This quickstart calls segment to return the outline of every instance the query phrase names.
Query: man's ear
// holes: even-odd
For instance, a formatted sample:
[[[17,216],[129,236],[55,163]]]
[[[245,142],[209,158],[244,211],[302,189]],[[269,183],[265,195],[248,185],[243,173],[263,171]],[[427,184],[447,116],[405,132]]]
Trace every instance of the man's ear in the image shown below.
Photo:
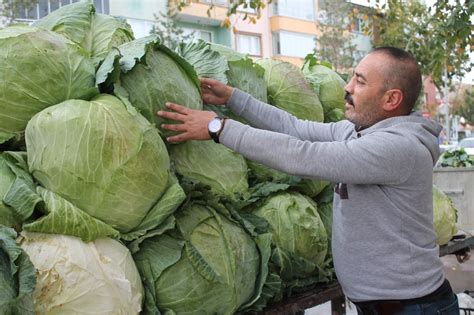
[[[392,112],[396,110],[402,110],[403,94],[401,90],[399,89],[393,89],[386,91],[384,97],[384,101],[383,108],[385,111]]]

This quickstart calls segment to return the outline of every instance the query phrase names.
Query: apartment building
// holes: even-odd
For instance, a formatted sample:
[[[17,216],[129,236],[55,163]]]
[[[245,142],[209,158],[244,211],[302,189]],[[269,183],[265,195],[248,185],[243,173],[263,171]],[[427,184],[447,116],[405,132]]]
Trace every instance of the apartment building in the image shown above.
[[[228,0],[201,0],[198,2],[192,1],[180,11],[176,16],[178,26],[183,29],[185,34],[191,34],[205,40],[231,47],[238,51],[257,58],[267,58],[271,57],[287,61],[298,65],[302,64],[304,56],[312,51],[317,43],[320,32],[318,25],[321,14],[318,4],[320,0],[275,0],[261,12],[261,16],[254,25],[243,19],[246,13],[251,15],[255,13],[252,9],[240,9],[230,19],[231,27],[225,28],[221,26],[226,17]],[[136,38],[149,35],[155,21],[155,16],[166,14],[168,6],[173,5],[173,1],[163,0],[93,0],[97,12],[126,18],[133,30]],[[19,12],[19,21],[30,22],[40,18],[61,7],[80,0],[39,0],[36,5],[26,7]],[[369,38],[361,32],[360,24],[356,23],[353,31],[354,37],[353,42],[362,56],[371,49]]]

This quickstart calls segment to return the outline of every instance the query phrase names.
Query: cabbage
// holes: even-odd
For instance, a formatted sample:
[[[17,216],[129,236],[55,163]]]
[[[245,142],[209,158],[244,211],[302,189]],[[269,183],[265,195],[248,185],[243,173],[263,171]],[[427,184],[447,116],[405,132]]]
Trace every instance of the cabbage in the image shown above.
[[[59,103],[65,100],[74,98],[88,100],[98,93],[95,87],[95,71],[93,63],[87,56],[85,52],[72,42],[53,32],[26,27],[11,27],[0,30],[0,70],[2,74],[0,78],[1,91],[0,96],[0,143],[18,135],[22,134],[30,118],[45,108]]]
[[[26,253],[19,247],[15,240],[17,235],[13,229],[0,225],[0,314],[23,315],[31,315],[35,314],[33,304],[33,300],[32,296],[36,281],[34,268]]]
[[[322,122],[324,118],[323,113],[323,109],[318,97],[304,77],[301,71],[294,65],[284,61],[268,59],[257,60],[257,64],[265,69],[265,79],[267,83],[268,100],[270,104],[286,111],[300,119]]]
[[[181,57],[160,43],[158,37],[151,35],[122,45],[112,51],[103,62],[97,73],[97,84],[102,84],[104,89],[109,88],[113,85],[114,93],[121,98],[128,98],[133,106],[137,108],[143,116],[147,118],[150,122],[154,122],[164,135],[169,135],[173,133],[160,128],[162,123],[177,123],[174,121],[166,120],[156,115],[157,111],[166,109],[165,102],[173,102],[194,109],[202,109],[202,103],[199,80],[193,67]]]
[[[2,225],[20,230],[23,222],[31,216],[36,206],[42,199],[35,193],[35,185],[31,176],[27,171],[27,166],[25,161],[26,155],[24,152],[4,152],[0,154],[0,225]]]
[[[317,274],[319,268],[323,268],[328,247],[327,233],[322,222],[317,210],[316,204],[306,197],[298,193],[290,192],[279,192],[269,197],[261,204],[251,209],[251,213],[265,219],[269,223],[276,249],[272,257],[272,261],[280,268],[280,275],[283,280],[288,281]]]
[[[17,221],[12,211],[3,201],[4,196],[8,193],[15,179],[15,176],[13,172],[10,168],[2,154],[0,154],[0,224],[8,227],[12,227],[17,225]]]
[[[266,265],[269,254],[269,234],[261,239],[263,246],[259,246],[238,224],[207,206],[192,204],[179,211],[177,215],[176,229],[168,233],[155,236],[144,240],[134,258],[140,272],[145,281],[145,287],[147,295],[145,314],[155,314],[159,311],[181,314],[234,314],[243,304],[251,304],[260,294],[261,288],[266,277]]]
[[[247,56],[236,52],[229,48],[221,45],[208,43],[201,40],[194,42],[181,44],[177,52],[192,65],[200,77],[209,77],[220,81],[248,93],[254,97],[264,102],[267,102],[267,89],[264,77],[264,69],[255,63]],[[206,108],[215,112],[223,116],[227,116],[233,119],[243,122],[243,119],[231,112],[224,106],[211,106],[207,103]]]
[[[22,233],[19,239],[20,246],[28,255],[36,270],[37,282],[33,295],[34,308],[37,314],[124,314],[138,314],[141,309],[143,294],[143,289],[140,277],[130,253],[128,249],[115,240],[104,238],[86,244],[76,237],[60,235],[37,233]]]
[[[167,191],[170,181],[169,159],[166,148],[157,130],[130,105],[125,105],[118,99],[110,95],[101,95],[90,101],[70,100],[44,110],[35,116],[29,123],[26,130],[26,137],[29,171],[43,187],[57,194],[88,214],[108,224],[121,232],[129,232],[137,227],[156,203]],[[176,196],[175,201],[178,205],[183,200]],[[169,213],[155,222],[157,226]]]
[[[174,164],[176,172],[190,179],[201,183],[210,186],[211,190],[215,195],[227,197],[233,199],[243,196],[248,192],[247,172],[247,165],[244,158],[240,155],[213,141],[187,141],[187,142],[170,146],[170,157]]]
[[[85,49],[93,60],[96,66],[104,59],[111,49],[111,48],[132,40],[134,39],[131,28],[124,19],[119,18],[108,15],[96,14],[94,6],[90,0],[87,0],[63,6],[32,24],[37,27],[54,31],[68,38]]]
[[[318,63],[312,55],[308,55],[302,70],[306,80],[309,82],[317,95],[321,103],[324,110],[325,122],[333,121],[337,121],[344,117],[341,113],[344,114],[345,108],[345,90],[344,90],[346,83],[337,73],[326,66]],[[329,120],[326,116],[331,116]]]
[[[452,200],[438,188],[435,186],[433,186],[433,201],[434,221],[433,223],[437,238],[436,240],[437,244],[442,245],[449,243],[448,242],[457,232],[456,221],[457,223],[457,211],[453,204]]]

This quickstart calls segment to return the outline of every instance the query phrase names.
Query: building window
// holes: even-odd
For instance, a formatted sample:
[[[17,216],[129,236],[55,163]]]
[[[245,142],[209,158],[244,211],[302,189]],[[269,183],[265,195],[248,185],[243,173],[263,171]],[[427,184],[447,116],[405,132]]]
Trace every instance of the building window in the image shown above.
[[[358,17],[354,18],[353,28],[352,31],[358,33],[363,33],[363,29],[365,25],[364,21],[360,18],[356,18]]]
[[[192,38],[201,39],[207,42],[212,42],[212,32],[210,31],[201,30],[189,28],[182,28],[183,32],[183,36],[187,36],[192,35]]]
[[[109,0],[94,0],[93,2],[97,13],[105,14],[109,14],[110,10],[109,5]]]
[[[78,0],[40,0],[36,3],[33,3],[25,5],[21,5],[18,10],[18,20],[28,21],[32,21],[40,19],[63,6],[71,4],[80,1]],[[109,14],[109,0],[94,0],[94,4],[97,13]]]
[[[316,46],[315,37],[311,35],[298,33],[286,32],[281,31],[273,34],[274,48],[274,53],[278,55],[290,56],[304,58],[308,54],[313,52]]]
[[[236,33],[236,50],[241,53],[248,54],[254,56],[258,56],[258,57],[262,56],[261,41],[261,36],[257,34],[241,33]]]
[[[200,0],[201,3],[211,4],[215,5],[226,6],[228,5],[228,0]]]
[[[275,15],[292,17],[309,20],[315,20],[314,9],[314,0],[277,0],[274,5],[274,13]]]

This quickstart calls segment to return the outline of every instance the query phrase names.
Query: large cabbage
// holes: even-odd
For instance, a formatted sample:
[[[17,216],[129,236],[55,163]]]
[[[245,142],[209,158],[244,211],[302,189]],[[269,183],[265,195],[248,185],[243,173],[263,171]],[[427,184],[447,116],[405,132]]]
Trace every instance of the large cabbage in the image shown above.
[[[436,241],[438,245],[443,245],[448,243],[448,242],[457,232],[456,221],[457,223],[457,211],[453,204],[452,200],[444,193],[440,189],[433,185],[433,198],[434,220],[434,227],[437,237]]]
[[[129,314],[140,314],[143,296],[143,288],[140,277],[129,250],[118,242],[107,238],[98,239],[93,242],[85,243],[76,237],[61,235],[37,233],[22,233],[19,239],[21,247],[28,255],[36,270],[37,282],[33,295],[34,306],[37,314],[100,314],[104,315]]]
[[[34,268],[26,253],[22,250],[15,240],[17,236],[16,232],[12,229],[0,225],[0,314],[13,315],[31,315],[35,314],[33,304],[33,300],[32,295],[35,288],[36,281]]]
[[[213,78],[250,94],[263,102],[267,102],[267,89],[264,77],[264,70],[251,59],[245,55],[238,53],[227,47],[221,45],[208,43],[201,40],[194,42],[181,44],[178,48],[178,53],[191,64],[192,64],[199,76]],[[241,118],[231,112],[224,106],[211,106],[206,103],[206,108],[214,111],[220,114],[244,122]]]
[[[318,272],[318,268],[323,268],[328,247],[327,234],[317,210],[316,204],[307,197],[298,193],[290,192],[279,192],[269,197],[261,204],[256,207],[250,208],[253,214],[263,218],[269,223],[276,249],[272,257],[272,261],[280,268],[280,274],[283,280],[289,281],[299,278],[303,278],[314,275]]]
[[[300,119],[322,122],[324,119],[323,109],[318,97],[304,77],[301,71],[294,65],[284,61],[268,59],[261,59],[256,62],[265,69],[265,79],[267,83],[268,99],[269,103],[277,107],[286,111]]]
[[[157,314],[158,310],[172,314],[233,314],[244,304],[251,304],[258,296],[266,276],[265,270],[269,253],[263,253],[268,246],[258,246],[254,240],[235,222],[211,208],[203,205],[193,204],[181,210],[177,216],[176,229],[168,233],[146,239],[140,246],[140,250],[134,256],[138,268],[145,281],[145,288],[147,295],[145,314]],[[268,245],[270,238],[265,237]]]
[[[41,200],[34,190],[36,190],[34,182],[27,170],[27,166],[25,160],[26,156],[25,152],[4,152],[0,154],[0,224],[8,227],[12,227],[19,231],[23,222],[31,216],[36,206]]]
[[[12,185],[15,180],[15,175],[7,163],[2,153],[0,155],[0,224],[9,227],[13,227],[17,225],[17,221],[15,217],[14,213],[3,201],[4,196],[9,192]]]
[[[70,39],[85,49],[93,60],[96,65],[106,57],[111,48],[134,39],[130,25],[124,19],[102,14],[96,14],[94,6],[90,0],[85,0],[64,6],[33,23],[34,26],[54,31]]]
[[[90,215],[101,220],[122,232],[128,232],[138,226],[168,188],[170,179],[169,159],[166,148],[157,130],[130,105],[125,105],[118,99],[110,95],[101,95],[90,101],[70,100],[49,108],[36,115],[29,123],[26,130],[26,139],[29,169],[35,178],[47,189],[56,193]]]
[[[170,157],[174,164],[176,172],[188,178],[202,183],[209,186],[214,194],[232,199],[245,195],[248,191],[247,172],[247,165],[244,158],[240,155],[213,141],[187,141],[187,142],[170,146]]]
[[[165,102],[173,102],[194,109],[202,109],[202,101],[200,91],[200,84],[194,68],[180,56],[161,44],[157,36],[151,35],[122,45],[112,51],[104,61],[97,73],[97,84],[103,84],[104,89],[113,85],[114,93],[121,98],[128,98],[133,105],[151,122],[155,122],[157,127],[166,135],[171,133],[160,128],[163,122],[174,123],[174,121],[166,120],[156,115],[157,111],[166,109]]]
[[[26,27],[11,27],[0,30],[0,84],[1,88],[0,93],[0,144],[16,135],[22,134],[30,118],[43,109],[69,99],[81,99],[88,100],[98,93],[95,87],[95,70],[92,62],[81,48],[67,39],[53,32]]]
[[[344,114],[345,108],[344,104],[345,88],[346,83],[337,73],[326,66],[318,63],[317,62],[313,55],[308,55],[302,69],[302,71],[306,79],[311,85],[318,97],[324,110],[325,121],[328,121],[325,116],[333,116],[339,113],[339,117],[330,117],[334,120],[339,120],[340,116]]]

